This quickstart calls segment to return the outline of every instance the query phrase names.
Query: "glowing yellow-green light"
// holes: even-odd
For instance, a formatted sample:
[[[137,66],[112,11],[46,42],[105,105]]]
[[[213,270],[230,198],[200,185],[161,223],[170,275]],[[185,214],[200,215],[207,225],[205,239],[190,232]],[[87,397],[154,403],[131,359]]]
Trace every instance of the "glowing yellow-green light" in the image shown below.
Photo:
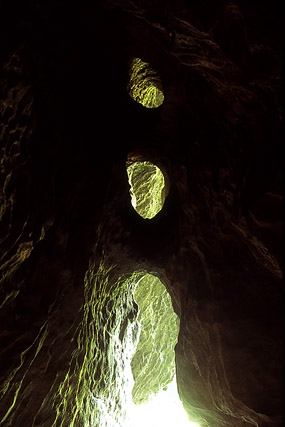
[[[127,427],[201,427],[198,423],[190,421],[178,394],[175,371],[175,353],[174,348],[178,338],[179,328],[179,319],[173,309],[171,298],[166,288],[159,278],[147,272],[137,283],[134,293],[134,297],[138,307],[138,319],[141,329],[139,342],[131,363],[134,382],[132,393],[132,400],[129,400],[126,410],[127,418],[125,425]]]
[[[158,167],[150,162],[146,161],[140,161],[130,164],[127,168],[128,180],[131,187],[130,192],[132,205],[139,215],[146,219],[146,218],[151,219],[162,209],[165,199],[165,182],[164,175]]]
[[[128,93],[134,100],[142,105],[147,108],[157,108],[163,103],[164,99],[164,95],[160,78],[154,69],[147,63],[143,61],[139,58],[133,58],[130,64],[129,75]]]
[[[163,389],[167,388],[172,381],[175,375],[175,353],[174,348],[177,342],[179,330],[179,319],[173,309],[171,298],[165,287],[158,277],[151,274],[145,274],[138,283],[134,292],[134,297],[139,309],[138,316],[138,321],[141,326],[141,331],[137,347],[131,363],[132,371],[135,383],[132,392],[133,402],[138,405],[145,403],[151,398]]]

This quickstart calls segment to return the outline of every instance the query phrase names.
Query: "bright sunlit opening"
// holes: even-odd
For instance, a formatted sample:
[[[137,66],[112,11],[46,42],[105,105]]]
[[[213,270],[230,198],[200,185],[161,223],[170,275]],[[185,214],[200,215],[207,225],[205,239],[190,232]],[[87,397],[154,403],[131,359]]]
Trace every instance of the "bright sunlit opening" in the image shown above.
[[[150,65],[150,64],[143,61],[139,58],[133,58],[130,62],[129,77],[128,92],[132,99],[147,108],[156,108],[162,105],[164,101],[164,94],[162,86],[160,77],[154,69]]]
[[[162,209],[165,199],[165,181],[164,176],[160,168],[148,161],[136,161],[127,166],[128,181],[131,187],[130,191],[131,199],[131,203],[133,207],[141,217],[151,219]]]
[[[152,400],[144,404],[138,405],[132,404],[128,409],[128,420],[127,427],[156,427],[160,426],[167,427],[201,427],[198,423],[193,422],[189,420],[178,394],[176,383],[176,377],[174,379],[165,391],[163,390],[158,393]]]

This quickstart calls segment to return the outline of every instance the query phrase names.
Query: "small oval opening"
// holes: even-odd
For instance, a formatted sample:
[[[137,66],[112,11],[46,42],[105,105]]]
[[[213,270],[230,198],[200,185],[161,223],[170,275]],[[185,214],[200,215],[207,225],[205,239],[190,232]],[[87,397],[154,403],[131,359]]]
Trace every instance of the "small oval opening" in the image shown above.
[[[160,77],[157,73],[151,66],[149,63],[143,61],[139,58],[133,58],[130,62],[129,73],[129,77],[128,92],[131,98],[142,105],[147,108],[156,108],[162,105],[164,101],[164,94]]]
[[[150,219],[157,215],[163,207],[166,196],[166,186],[164,174],[159,167],[149,161],[136,161],[127,165],[127,173],[130,186],[131,203],[136,212],[145,219]]]

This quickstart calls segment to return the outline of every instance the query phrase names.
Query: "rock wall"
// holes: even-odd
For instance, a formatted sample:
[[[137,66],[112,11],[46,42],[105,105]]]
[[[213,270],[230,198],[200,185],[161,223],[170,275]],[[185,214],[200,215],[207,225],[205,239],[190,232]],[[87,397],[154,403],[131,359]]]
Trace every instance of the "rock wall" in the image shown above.
[[[168,385],[174,380],[175,374],[175,348],[178,339],[179,325],[179,318],[174,312],[170,296],[165,287],[157,277],[147,273],[138,283],[135,289],[134,294],[135,301],[138,305],[139,313],[137,319],[140,325],[140,332],[138,344],[131,362],[131,365],[134,383],[132,391],[132,399],[134,403],[138,405],[149,401],[162,390],[167,389]]]
[[[30,1],[25,5],[15,0],[1,3],[1,159],[1,313],[0,352],[1,382],[0,424],[4,426],[123,426],[127,400],[132,383],[123,379],[122,372],[128,372],[138,333],[133,292],[138,273],[154,272],[167,288],[180,321],[179,339],[176,348],[176,371],[179,394],[188,413],[203,426],[281,426],[282,305],[281,282],[282,193],[281,188],[281,2],[204,1],[191,5],[184,1],[148,2],[123,0],[91,3],[87,1],[79,3]],[[126,164],[130,152],[161,167],[169,179],[167,196],[162,211],[152,219],[142,219],[131,206]],[[160,77],[164,93],[164,103],[157,109],[145,108],[131,99],[128,93],[129,61],[135,56],[150,64]]]

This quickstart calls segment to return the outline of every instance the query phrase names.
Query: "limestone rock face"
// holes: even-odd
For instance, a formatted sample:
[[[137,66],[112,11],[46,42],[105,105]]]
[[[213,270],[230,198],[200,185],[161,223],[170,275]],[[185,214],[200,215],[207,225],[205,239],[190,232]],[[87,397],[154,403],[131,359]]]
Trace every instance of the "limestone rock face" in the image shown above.
[[[145,219],[152,219],[163,207],[165,199],[165,180],[162,171],[155,165],[147,161],[141,161],[130,164],[127,168],[128,178],[131,188],[130,187],[131,203],[135,210]]]
[[[139,309],[138,319],[141,329],[139,340],[131,363],[134,385],[132,391],[133,402],[138,405],[146,402],[161,390],[166,388],[173,379],[175,374],[175,355],[174,348],[177,342],[179,327],[179,320],[172,307],[171,299],[165,287],[157,277],[147,274],[138,283],[134,293],[134,297]]]
[[[190,418],[204,427],[281,427],[282,355],[282,202],[281,179],[282,152],[281,69],[281,40],[282,16],[280,3],[235,0],[190,2],[111,0],[104,2],[46,2],[30,0],[28,4],[15,0],[0,5],[1,50],[0,188],[0,425],[15,427],[124,426],[133,392],[141,399],[134,386],[140,372],[132,374],[140,339],[139,307],[133,295],[137,284],[148,272],[157,277],[164,285],[179,321],[178,341],[175,347],[175,368],[179,395]],[[143,218],[132,208],[126,164],[131,154],[160,167],[167,179],[164,206],[153,218]],[[150,65],[160,80],[164,98],[159,108],[147,108],[130,97],[128,92],[130,60],[137,58]],[[163,364],[152,371],[159,380],[147,394],[165,386],[166,368]],[[164,347],[166,334],[161,334],[157,339]],[[150,304],[154,302],[153,294],[149,293]]]
[[[163,90],[160,77],[152,67],[147,63],[143,61],[139,58],[133,58],[130,62],[128,90],[129,94],[133,100],[141,104],[147,108],[157,108],[163,104],[164,98]]]

